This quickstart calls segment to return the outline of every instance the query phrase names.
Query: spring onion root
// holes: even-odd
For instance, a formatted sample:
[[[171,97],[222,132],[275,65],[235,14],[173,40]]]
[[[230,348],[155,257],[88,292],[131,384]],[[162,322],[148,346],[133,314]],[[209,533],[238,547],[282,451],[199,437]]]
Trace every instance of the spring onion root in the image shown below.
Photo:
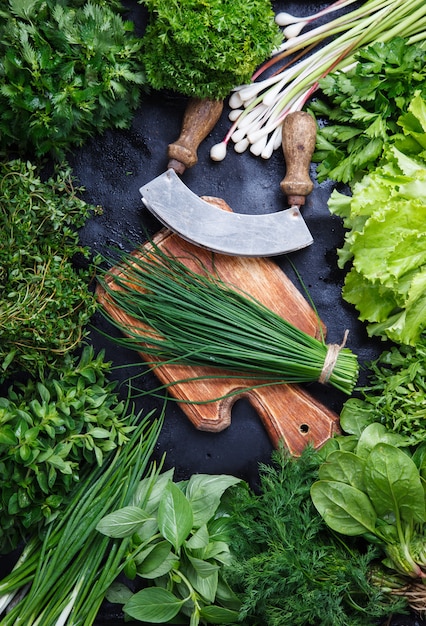
[[[277,24],[284,26],[283,42],[278,51],[254,73],[251,84],[236,86],[229,100],[231,127],[222,142],[211,148],[211,158],[216,161],[224,159],[229,141],[233,141],[236,152],[240,153],[248,149],[256,156],[268,159],[281,144],[276,138],[283,120],[289,112],[302,109],[319,87],[319,81],[332,71],[348,71],[356,62],[356,54],[359,49],[377,41],[386,42],[397,36],[407,38],[407,45],[426,40],[426,2],[421,0],[367,0],[358,8],[334,18],[327,23],[301,32],[318,18],[350,4],[355,0],[339,0],[314,15],[299,19],[284,12],[276,15]],[[257,80],[275,64],[285,60],[285,64],[271,76]],[[236,117],[233,110],[240,111]]]

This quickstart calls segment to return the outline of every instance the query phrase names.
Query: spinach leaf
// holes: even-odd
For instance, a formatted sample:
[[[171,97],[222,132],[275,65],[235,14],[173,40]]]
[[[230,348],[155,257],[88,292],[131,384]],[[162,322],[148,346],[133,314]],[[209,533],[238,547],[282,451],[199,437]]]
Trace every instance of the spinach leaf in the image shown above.
[[[398,524],[405,523],[409,526],[414,522],[426,523],[425,497],[424,490],[418,470],[409,455],[394,446],[384,443],[379,443],[372,450],[365,463],[365,477],[366,491],[377,513],[381,518],[390,520]]]
[[[346,483],[357,489],[365,490],[364,479],[365,462],[358,456],[352,452],[341,450],[336,450],[328,455],[325,463],[320,466],[319,471],[319,476],[320,480],[331,480]]]
[[[375,533],[375,529],[377,517],[376,513],[367,495],[361,490],[344,483],[328,480],[320,481],[313,483],[311,490],[311,496],[314,504],[328,526],[336,531],[346,535],[353,536],[362,535],[368,532]]]
[[[426,575],[426,553],[424,549],[426,534],[426,520],[425,487],[420,468],[423,468],[424,454],[419,452],[413,459],[404,438],[389,432],[380,424],[373,423],[362,432],[354,454],[332,451],[319,469],[320,480],[311,486],[311,496],[313,503],[327,525],[336,532],[350,536],[361,535],[368,541],[381,546],[384,566],[401,577],[399,585],[403,589],[413,578],[422,581]],[[351,484],[356,481],[357,488]],[[398,442],[403,446],[398,448]]]
[[[386,443],[400,447],[408,446],[409,444],[406,438],[390,431],[383,425],[374,421],[373,423],[367,426],[360,434],[356,448],[356,454],[361,458],[365,460],[368,457],[375,446],[380,443]]]

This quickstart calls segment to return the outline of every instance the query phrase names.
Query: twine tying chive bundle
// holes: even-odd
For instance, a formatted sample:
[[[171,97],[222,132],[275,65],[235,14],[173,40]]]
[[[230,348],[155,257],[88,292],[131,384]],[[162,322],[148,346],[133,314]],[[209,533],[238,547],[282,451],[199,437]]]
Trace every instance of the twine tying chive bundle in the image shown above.
[[[331,375],[336,364],[337,359],[340,352],[346,344],[348,334],[349,330],[345,330],[344,338],[341,344],[327,344],[327,351],[322,370],[320,375],[317,381],[325,385],[329,380]]]
[[[356,355],[345,346],[347,333],[342,344],[327,344],[301,330],[248,294],[233,288],[207,269],[200,267],[201,273],[192,270],[176,257],[167,254],[154,245],[142,255],[123,254],[118,272],[107,273],[100,281],[109,302],[133,320],[134,325],[118,321],[104,305],[102,310],[105,317],[122,332],[123,337],[110,337],[113,342],[145,354],[157,361],[218,369],[218,377],[223,377],[223,369],[235,377],[251,377],[255,380],[288,383],[301,383],[318,382],[328,384],[350,396],[357,381],[359,368]]]

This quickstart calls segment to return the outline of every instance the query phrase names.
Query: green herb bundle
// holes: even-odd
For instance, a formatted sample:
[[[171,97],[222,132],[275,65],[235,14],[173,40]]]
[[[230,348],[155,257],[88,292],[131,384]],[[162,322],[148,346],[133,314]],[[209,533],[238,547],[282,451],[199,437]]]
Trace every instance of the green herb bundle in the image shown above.
[[[260,484],[255,492],[242,485],[234,489],[230,505],[230,516],[233,528],[231,546],[233,561],[225,570],[225,579],[241,600],[240,621],[246,625],[290,626],[370,626],[394,611],[401,611],[406,603],[400,599],[394,599],[370,582],[370,569],[379,552],[376,548],[359,546],[350,539],[345,542],[330,532],[313,506],[310,495],[310,488],[317,475],[320,457],[308,446],[299,458],[292,458],[283,450],[274,451],[271,464],[260,466]]]
[[[372,45],[361,49],[355,55],[356,62],[353,67],[344,72],[334,72],[319,80],[319,85],[326,98],[314,99],[310,104],[310,108],[318,117],[327,119],[328,123],[318,129],[316,151],[312,159],[318,162],[317,171],[318,180],[322,181],[328,178],[348,183],[375,167],[385,145],[394,134],[399,130],[397,121],[401,114],[406,112],[409,105],[416,92],[426,98],[426,43],[409,43],[407,39],[396,37],[386,42],[378,41]]]
[[[152,420],[152,414],[148,414],[141,419],[140,415],[131,414],[128,418],[129,425],[133,427],[129,440],[109,455],[106,463],[89,474],[74,488],[71,499],[63,510],[60,518],[51,523],[43,539],[35,536],[27,544],[14,569],[0,581],[0,611],[8,610],[0,620],[1,626],[57,626],[61,624],[91,626],[95,620],[102,602],[109,587],[125,566],[129,540],[105,537],[96,531],[96,525],[105,515],[131,502],[142,476],[146,473],[153,474],[157,471],[150,460],[162,426],[162,419]]]
[[[113,391],[116,382],[109,382],[107,376],[111,365],[104,360],[102,351],[95,358],[92,347],[86,347],[80,357],[69,357],[67,363],[59,373],[51,369],[42,381],[30,380],[24,384],[17,383],[9,388],[7,396],[0,399],[0,552],[6,553],[15,548],[21,540],[37,530],[44,533],[44,527],[59,514],[78,481],[97,465],[101,466],[109,452],[127,441],[131,429],[125,414],[125,405]]]
[[[90,251],[80,245],[77,230],[89,217],[90,207],[77,197],[79,189],[74,188],[69,169],[64,166],[44,182],[33,164],[19,160],[0,163],[0,229],[2,240],[0,247],[0,382],[13,375],[23,371],[38,377],[42,375],[46,366],[54,364],[59,367],[65,355],[79,345],[86,333],[85,327],[96,308],[96,301],[89,288],[94,268],[78,269],[73,262],[76,255],[87,258]]]
[[[148,83],[155,89],[168,89],[192,97],[223,99],[236,86],[249,81],[256,67],[266,59],[282,41],[278,26],[274,23],[274,14],[269,0],[215,0],[138,0],[149,8],[151,18],[143,38],[143,61]]]
[[[235,476],[195,474],[185,481],[173,482],[173,469],[157,476],[142,479],[131,505],[109,514],[100,521],[97,527],[100,532],[108,536],[117,538],[128,537],[130,541],[128,565],[125,571],[130,578],[141,577],[146,585],[134,595],[126,585],[118,583],[112,587],[107,596],[109,600],[121,603],[126,616],[140,621],[152,623],[169,623],[177,619],[179,624],[183,618],[189,618],[192,626],[200,624],[227,624],[237,622],[240,603],[223,579],[222,569],[231,559],[229,544],[230,538],[227,499],[227,490],[240,481]]]
[[[422,444],[426,439],[426,335],[423,334],[415,346],[394,346],[382,353],[378,359],[369,364],[369,384],[359,389],[362,398],[351,397],[344,403],[340,416],[340,425],[346,433],[359,436],[365,427],[374,422],[380,423],[389,430],[404,436],[410,445]]]
[[[426,576],[426,503],[424,485],[426,473],[426,446],[425,441],[412,451],[408,446],[407,437],[388,430],[382,424],[372,423],[364,428],[359,435],[339,436],[329,441],[323,450],[325,461],[320,467],[317,481],[311,486],[311,497],[316,508],[331,529],[343,536],[360,537],[380,548],[382,568],[379,575],[375,573],[375,579],[383,588],[394,589],[410,601],[414,595],[417,609],[423,614],[426,610],[426,588],[424,584]],[[411,594],[413,584],[416,594]]]
[[[133,113],[140,101],[141,89],[145,83],[140,51],[141,39],[132,34],[133,24],[122,19],[117,8],[117,2],[110,3],[94,1],[10,0],[0,13],[0,149],[7,155],[12,149],[18,157],[34,152],[36,156],[50,155],[61,159],[71,147],[82,144],[85,139],[108,128],[124,128],[130,123]]]
[[[121,272],[109,274],[108,280],[101,281],[107,295],[107,299],[133,320],[128,324],[118,321],[103,307],[103,314],[127,336],[110,339],[115,342],[166,362],[214,367],[227,370],[231,373],[282,383],[298,383],[318,381],[328,383],[347,394],[351,393],[358,376],[357,356],[347,348],[339,346],[332,362],[327,366],[330,347],[323,342],[303,332],[247,294],[237,291],[213,274],[200,268],[200,273],[191,270],[177,258],[166,254],[154,246],[152,250],[139,256],[122,254]]]

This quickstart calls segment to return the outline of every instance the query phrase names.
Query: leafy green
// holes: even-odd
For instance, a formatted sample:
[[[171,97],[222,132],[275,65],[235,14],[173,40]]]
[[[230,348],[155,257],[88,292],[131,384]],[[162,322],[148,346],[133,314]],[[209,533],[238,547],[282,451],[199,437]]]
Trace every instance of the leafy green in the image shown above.
[[[86,346],[80,356],[68,357],[67,363],[59,373],[51,369],[43,380],[30,380],[25,383],[17,383],[9,388],[7,396],[0,399],[0,552],[7,552],[16,547],[18,542],[39,527],[43,527],[58,515],[77,482],[95,465],[102,465],[107,454],[128,440],[130,429],[124,414],[125,405],[113,391],[116,383],[108,381],[107,375],[110,370],[110,364],[105,362],[102,351],[95,357],[92,347]]]
[[[329,211],[342,217],[347,231],[343,247],[338,250],[339,266],[343,268],[348,261],[352,266],[346,277],[342,293],[344,299],[357,307],[360,320],[368,322],[367,329],[370,336],[377,336],[402,344],[415,345],[426,327],[426,239],[424,235],[426,214],[426,100],[418,93],[409,104],[407,113],[399,118],[398,122],[403,132],[392,136],[386,145],[383,155],[376,168],[352,185],[352,195],[348,196],[334,189],[329,200]]]
[[[1,620],[2,626],[15,626],[20,623],[27,626],[69,624],[83,624],[90,626],[94,623],[108,588],[123,570],[129,543],[129,538],[111,539],[96,532],[96,526],[102,517],[122,506],[126,506],[135,494],[142,476],[154,476],[160,472],[150,459],[158,440],[164,418],[152,419],[152,412],[144,416],[130,411],[127,418],[130,430],[129,439],[108,455],[102,467],[94,467],[75,485],[68,502],[61,511],[61,515],[50,523],[43,537],[33,535],[24,548],[13,570],[0,581],[0,592],[2,599],[2,612],[7,605],[6,613]]]
[[[195,474],[187,481],[173,482],[173,469],[162,474],[143,478],[130,505],[106,515],[97,525],[98,531],[110,537],[118,538],[132,537],[125,571],[129,578],[142,577],[149,585],[129,597],[129,589],[120,585],[113,585],[108,595],[111,601],[122,603],[125,615],[136,620],[152,623],[164,623],[177,617],[190,616],[191,625],[216,623],[229,624],[237,621],[239,602],[223,579],[222,567],[230,561],[229,542],[229,517],[225,515],[227,508],[223,503],[225,491],[240,481],[232,476]]]
[[[331,73],[319,81],[320,88],[327,98],[315,100],[310,104],[311,110],[319,117],[324,118],[329,122],[318,129],[316,153],[312,157],[318,163],[317,170],[318,181],[322,181],[329,178],[342,182],[350,183],[362,174],[372,169],[381,155],[384,146],[392,135],[398,132],[397,120],[406,110],[416,91],[426,97],[426,48],[424,44],[408,44],[407,40],[397,36],[388,42],[377,42],[360,50],[355,56],[357,63],[350,71]]]
[[[139,0],[141,4],[147,5],[150,15],[150,20],[143,38],[143,59],[148,83],[155,89],[168,89],[185,95],[203,98],[222,99],[235,87],[248,82],[257,66],[270,56],[271,52],[283,41],[278,27],[274,21],[274,14],[269,0],[187,0],[183,2],[176,0]]]
[[[414,579],[422,582],[426,575],[426,514],[424,480],[425,476],[424,454],[410,455],[405,438],[389,432],[380,424],[372,423],[362,430],[357,443],[352,452],[336,449],[325,455],[325,463],[319,467],[319,479],[311,486],[311,497],[316,508],[326,523],[333,531],[350,536],[362,536],[368,541],[381,547],[384,567],[400,576],[402,588]],[[356,485],[351,484],[351,458],[358,460],[352,465],[358,476]],[[340,471],[343,457],[349,470],[345,475]],[[335,440],[339,443],[346,437],[340,436]]]
[[[320,458],[317,452],[307,447],[299,458],[292,458],[283,450],[274,451],[271,464],[260,466],[260,484],[256,492],[239,485],[233,493],[231,515],[233,529],[231,547],[234,561],[225,569],[226,579],[242,601],[240,619],[245,625],[254,624],[305,626],[370,626],[376,618],[384,617],[404,606],[403,601],[394,601],[378,587],[371,584],[369,573],[378,551],[373,545],[366,548],[350,540],[345,543],[329,531],[311,502],[310,488],[317,475]]]
[[[358,390],[362,397],[350,398],[344,403],[340,416],[340,423],[343,430],[347,433],[359,435],[366,426],[374,422],[382,424],[389,430],[406,437],[408,445],[416,445],[426,441],[426,336],[422,335],[414,346],[394,346],[384,352],[373,362],[369,364],[369,377],[368,384]]]
[[[88,289],[96,259],[88,269],[78,269],[73,262],[75,257],[88,258],[89,250],[79,245],[78,228],[82,226],[90,214],[91,207],[79,199],[68,168],[62,167],[44,183],[31,162],[17,160],[0,163],[0,231],[3,235],[0,250],[0,382],[17,373],[24,371],[36,376],[42,375],[46,366],[54,364],[59,367],[66,354],[77,347],[86,334],[85,328],[96,307],[95,297]]]
[[[106,272],[100,282],[111,303],[124,314],[118,320],[105,305],[101,310],[105,317],[123,333],[124,337],[110,337],[113,342],[139,352],[142,344],[144,353],[164,362],[207,366],[209,368],[220,368],[219,378],[223,369],[253,378],[276,381],[280,384],[319,381],[332,386],[350,395],[358,376],[358,363],[356,355],[347,348],[341,348],[327,376],[323,376],[324,365],[329,348],[323,339],[313,337],[292,324],[250,294],[235,287],[221,278],[214,268],[210,270],[201,263],[193,269],[177,257],[167,254],[154,244],[151,249],[139,250],[138,255],[122,254],[120,260],[120,272]],[[209,378],[215,375],[209,371]]]
[[[71,147],[82,144],[85,139],[108,128],[124,128],[130,123],[133,113],[140,101],[141,89],[145,84],[140,49],[142,40],[132,34],[133,24],[122,19],[117,8],[117,2],[71,0],[60,2],[52,0],[9,0],[9,8],[4,7],[0,16],[0,148],[7,155],[12,149],[18,157],[32,152],[39,157],[47,154],[61,159]]]

